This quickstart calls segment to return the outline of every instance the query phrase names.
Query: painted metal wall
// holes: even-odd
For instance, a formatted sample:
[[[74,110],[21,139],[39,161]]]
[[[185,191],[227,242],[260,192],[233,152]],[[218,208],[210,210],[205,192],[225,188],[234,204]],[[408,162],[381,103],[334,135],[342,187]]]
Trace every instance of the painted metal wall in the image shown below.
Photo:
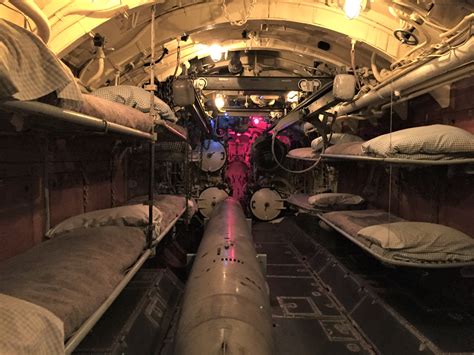
[[[88,137],[72,136],[63,139],[51,138],[30,134],[2,134],[0,142],[0,261],[22,252],[42,241],[46,226],[47,215],[45,206],[45,169],[47,169],[50,205],[50,221],[53,226],[68,217],[85,212],[119,205],[126,200],[126,165],[123,159],[120,163],[116,158],[121,149],[113,150],[114,140],[106,137]]]

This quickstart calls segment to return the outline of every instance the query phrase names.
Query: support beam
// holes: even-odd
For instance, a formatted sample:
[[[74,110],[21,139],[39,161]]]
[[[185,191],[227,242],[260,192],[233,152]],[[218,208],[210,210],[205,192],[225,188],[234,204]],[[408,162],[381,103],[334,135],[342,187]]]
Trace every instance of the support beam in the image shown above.
[[[195,86],[206,90],[229,91],[240,91],[248,94],[279,93],[293,91],[317,91],[329,82],[333,81],[333,77],[320,76],[316,77],[261,77],[239,76],[205,76],[195,79]]]

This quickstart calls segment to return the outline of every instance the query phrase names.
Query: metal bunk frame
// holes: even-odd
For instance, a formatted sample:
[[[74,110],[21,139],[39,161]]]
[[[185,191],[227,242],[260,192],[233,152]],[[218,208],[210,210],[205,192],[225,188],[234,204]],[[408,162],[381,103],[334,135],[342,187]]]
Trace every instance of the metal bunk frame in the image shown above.
[[[92,132],[117,134],[145,140],[149,142],[149,165],[150,173],[148,198],[149,212],[149,223],[146,235],[146,247],[136,262],[129,268],[124,277],[100,306],[65,343],[65,353],[70,355],[103,315],[146,261],[153,253],[153,249],[174,226],[187,210],[187,196],[185,200],[185,206],[156,238],[154,234],[153,216],[155,151],[156,134],[154,124],[150,133],[145,132],[95,117],[35,101],[20,101],[10,100],[0,102],[0,109],[11,111],[31,114],[38,121],[45,117],[50,121],[54,119],[60,122],[84,127],[92,130]],[[154,72],[153,68],[154,58],[154,36],[155,6],[151,7],[151,60],[152,66],[150,71],[151,83],[154,83]],[[173,127],[163,121],[158,123],[175,135],[187,141],[187,137]],[[153,102],[155,85],[149,85],[146,89],[150,92],[151,102]],[[150,104],[150,116],[155,120],[154,104]]]
[[[381,157],[376,157],[360,155],[350,155],[328,154],[321,154],[321,156],[324,161],[349,161],[364,162],[385,163],[404,166],[442,166],[455,165],[470,164],[474,164],[474,158],[457,159],[441,160],[430,160],[408,159]]]
[[[82,325],[67,341],[65,345],[65,353],[68,354],[72,353],[75,349],[100,319],[127,285],[133,277],[143,265],[148,258],[152,255],[152,250],[154,246],[146,248],[143,253],[139,258],[130,268],[124,277],[115,288],[109,296],[100,306]],[[151,241],[154,245],[162,240],[175,225],[177,221],[181,218],[187,209],[187,204],[170,223],[161,231],[159,236]]]
[[[327,154],[323,153],[319,155],[316,152],[314,158],[306,157],[300,157],[293,155],[287,154],[287,157],[292,159],[304,161],[317,161],[321,157],[323,161],[330,162],[328,161],[337,162],[349,162],[351,161],[356,162],[379,163],[385,163],[399,166],[416,167],[444,166],[457,165],[474,164],[474,158],[435,160],[405,159],[399,158],[377,157],[362,155],[360,155]],[[312,149],[309,146],[308,149]]]
[[[78,125],[83,127],[92,129],[100,133],[113,133],[153,141],[155,136],[151,133],[147,133],[133,128],[128,127],[102,119],[76,112],[64,109],[51,105],[35,101],[5,101],[0,103],[0,107],[11,111],[28,113],[34,115],[35,119],[40,120],[42,116],[47,116],[47,120],[55,119],[61,122]]]
[[[326,218],[323,213],[318,213],[317,217],[328,225],[365,251],[384,264],[395,266],[412,267],[419,268],[440,269],[451,268],[470,267],[474,266],[474,261],[468,262],[463,261],[461,262],[415,262],[392,259],[378,253],[373,249],[371,247],[372,243],[362,238],[352,235]]]

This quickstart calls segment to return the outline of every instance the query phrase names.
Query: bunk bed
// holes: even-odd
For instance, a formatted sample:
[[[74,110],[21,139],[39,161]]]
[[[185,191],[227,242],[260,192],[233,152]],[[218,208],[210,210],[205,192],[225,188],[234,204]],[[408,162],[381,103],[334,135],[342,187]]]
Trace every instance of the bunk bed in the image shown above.
[[[290,150],[287,154],[287,158],[312,162],[317,161],[320,157],[320,153],[315,152],[311,147],[304,147],[302,148],[298,148]]]
[[[70,353],[92,328],[152,253],[152,249],[147,245],[146,231],[142,227],[122,225],[105,225],[78,228],[56,236],[40,244],[24,253],[8,259],[0,264],[0,293],[18,299],[25,301],[45,309],[46,316],[52,312],[64,325],[65,352]],[[153,239],[153,246],[160,242],[187,210],[185,196],[157,195],[153,204],[160,212],[159,225],[159,234]]]
[[[451,126],[438,124],[434,125],[417,127],[401,130],[376,137],[368,141],[356,140],[349,141],[341,139],[321,152],[321,145],[313,142],[311,147],[292,149],[286,157],[306,161],[317,161],[320,157],[323,161],[334,162],[348,162],[385,163],[394,165],[418,167],[429,166],[443,166],[469,164],[474,164],[474,139],[472,134],[459,128]]]
[[[422,268],[448,268],[474,266],[474,240],[455,229],[442,225],[418,222],[408,222],[401,218],[381,210],[369,210],[336,211],[318,214],[319,219],[324,222],[349,240],[386,265]],[[399,245],[391,245],[400,238],[409,240]]]
[[[298,209],[298,211],[312,215],[317,216],[321,213],[338,210],[357,210],[366,208],[366,204],[364,199],[358,195],[326,192],[322,192],[315,195],[311,195],[303,193],[295,193],[290,195],[285,201],[290,205]]]
[[[329,147],[321,155],[324,161],[348,161],[382,163],[411,166],[444,166],[474,163],[474,137],[471,133],[456,127],[437,124],[436,125],[424,126],[405,129],[379,136],[365,142],[357,142],[345,143]]]
[[[145,262],[153,253],[156,246],[185,213],[189,218],[188,197],[155,195],[153,186],[155,165],[154,153],[156,139],[187,141],[187,131],[175,123],[157,119],[158,128],[153,116],[131,107],[96,96],[81,93],[72,72],[32,33],[20,27],[0,19],[0,29],[7,45],[0,49],[0,76],[5,85],[0,90],[0,110],[7,113],[0,116],[6,120],[11,120],[8,129],[39,129],[52,133],[67,134],[80,132],[87,134],[112,134],[145,142],[150,145],[149,169],[150,183],[148,195],[140,201],[141,220],[139,224],[130,223],[131,219],[120,215],[118,224],[108,224],[117,216],[108,218],[102,213],[103,221],[87,223],[79,228],[70,228],[75,223],[67,220],[68,232],[48,234],[50,238],[25,252],[0,262],[0,346],[12,353],[71,353],[106,311]],[[166,107],[169,117],[174,116],[170,108]],[[20,124],[14,124],[15,120],[25,121]],[[154,82],[152,67],[150,80]]]

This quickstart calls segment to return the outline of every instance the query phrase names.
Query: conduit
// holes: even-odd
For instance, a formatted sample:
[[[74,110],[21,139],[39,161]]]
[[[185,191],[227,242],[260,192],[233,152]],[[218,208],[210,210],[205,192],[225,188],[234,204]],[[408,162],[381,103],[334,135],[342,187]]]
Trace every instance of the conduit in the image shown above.
[[[357,110],[373,105],[382,104],[390,100],[391,93],[394,91],[403,91],[425,83],[429,84],[430,80],[449,73],[463,66],[471,64],[474,60],[474,38],[471,37],[466,43],[424,63],[414,69],[410,68],[400,72],[396,79],[386,79],[386,81],[351,103],[333,107],[333,111],[338,116],[346,115]]]
[[[471,13],[465,17],[453,28],[446,32],[440,34],[439,37],[441,38],[445,38],[450,36],[456,34],[456,32],[461,30],[467,23],[473,20],[474,20],[474,13]]]
[[[10,0],[10,3],[27,16],[36,24],[37,28],[37,35],[43,40],[45,44],[48,44],[51,34],[51,28],[48,19],[43,12],[33,0]]]
[[[52,23],[52,26],[55,26],[63,17],[71,15],[87,16],[98,17],[110,17],[114,16],[118,12],[123,12],[128,10],[130,6],[122,4],[123,5],[119,5],[111,7],[106,7],[100,8],[94,7],[88,6],[90,7],[72,9],[68,9],[63,12],[59,14],[57,13],[55,14],[56,18]]]
[[[87,86],[92,84],[98,80],[104,74],[105,66],[105,54],[103,48],[104,47],[97,47],[96,57],[98,61],[98,67],[97,72],[84,84]],[[82,71],[80,77],[81,78],[82,76]]]

